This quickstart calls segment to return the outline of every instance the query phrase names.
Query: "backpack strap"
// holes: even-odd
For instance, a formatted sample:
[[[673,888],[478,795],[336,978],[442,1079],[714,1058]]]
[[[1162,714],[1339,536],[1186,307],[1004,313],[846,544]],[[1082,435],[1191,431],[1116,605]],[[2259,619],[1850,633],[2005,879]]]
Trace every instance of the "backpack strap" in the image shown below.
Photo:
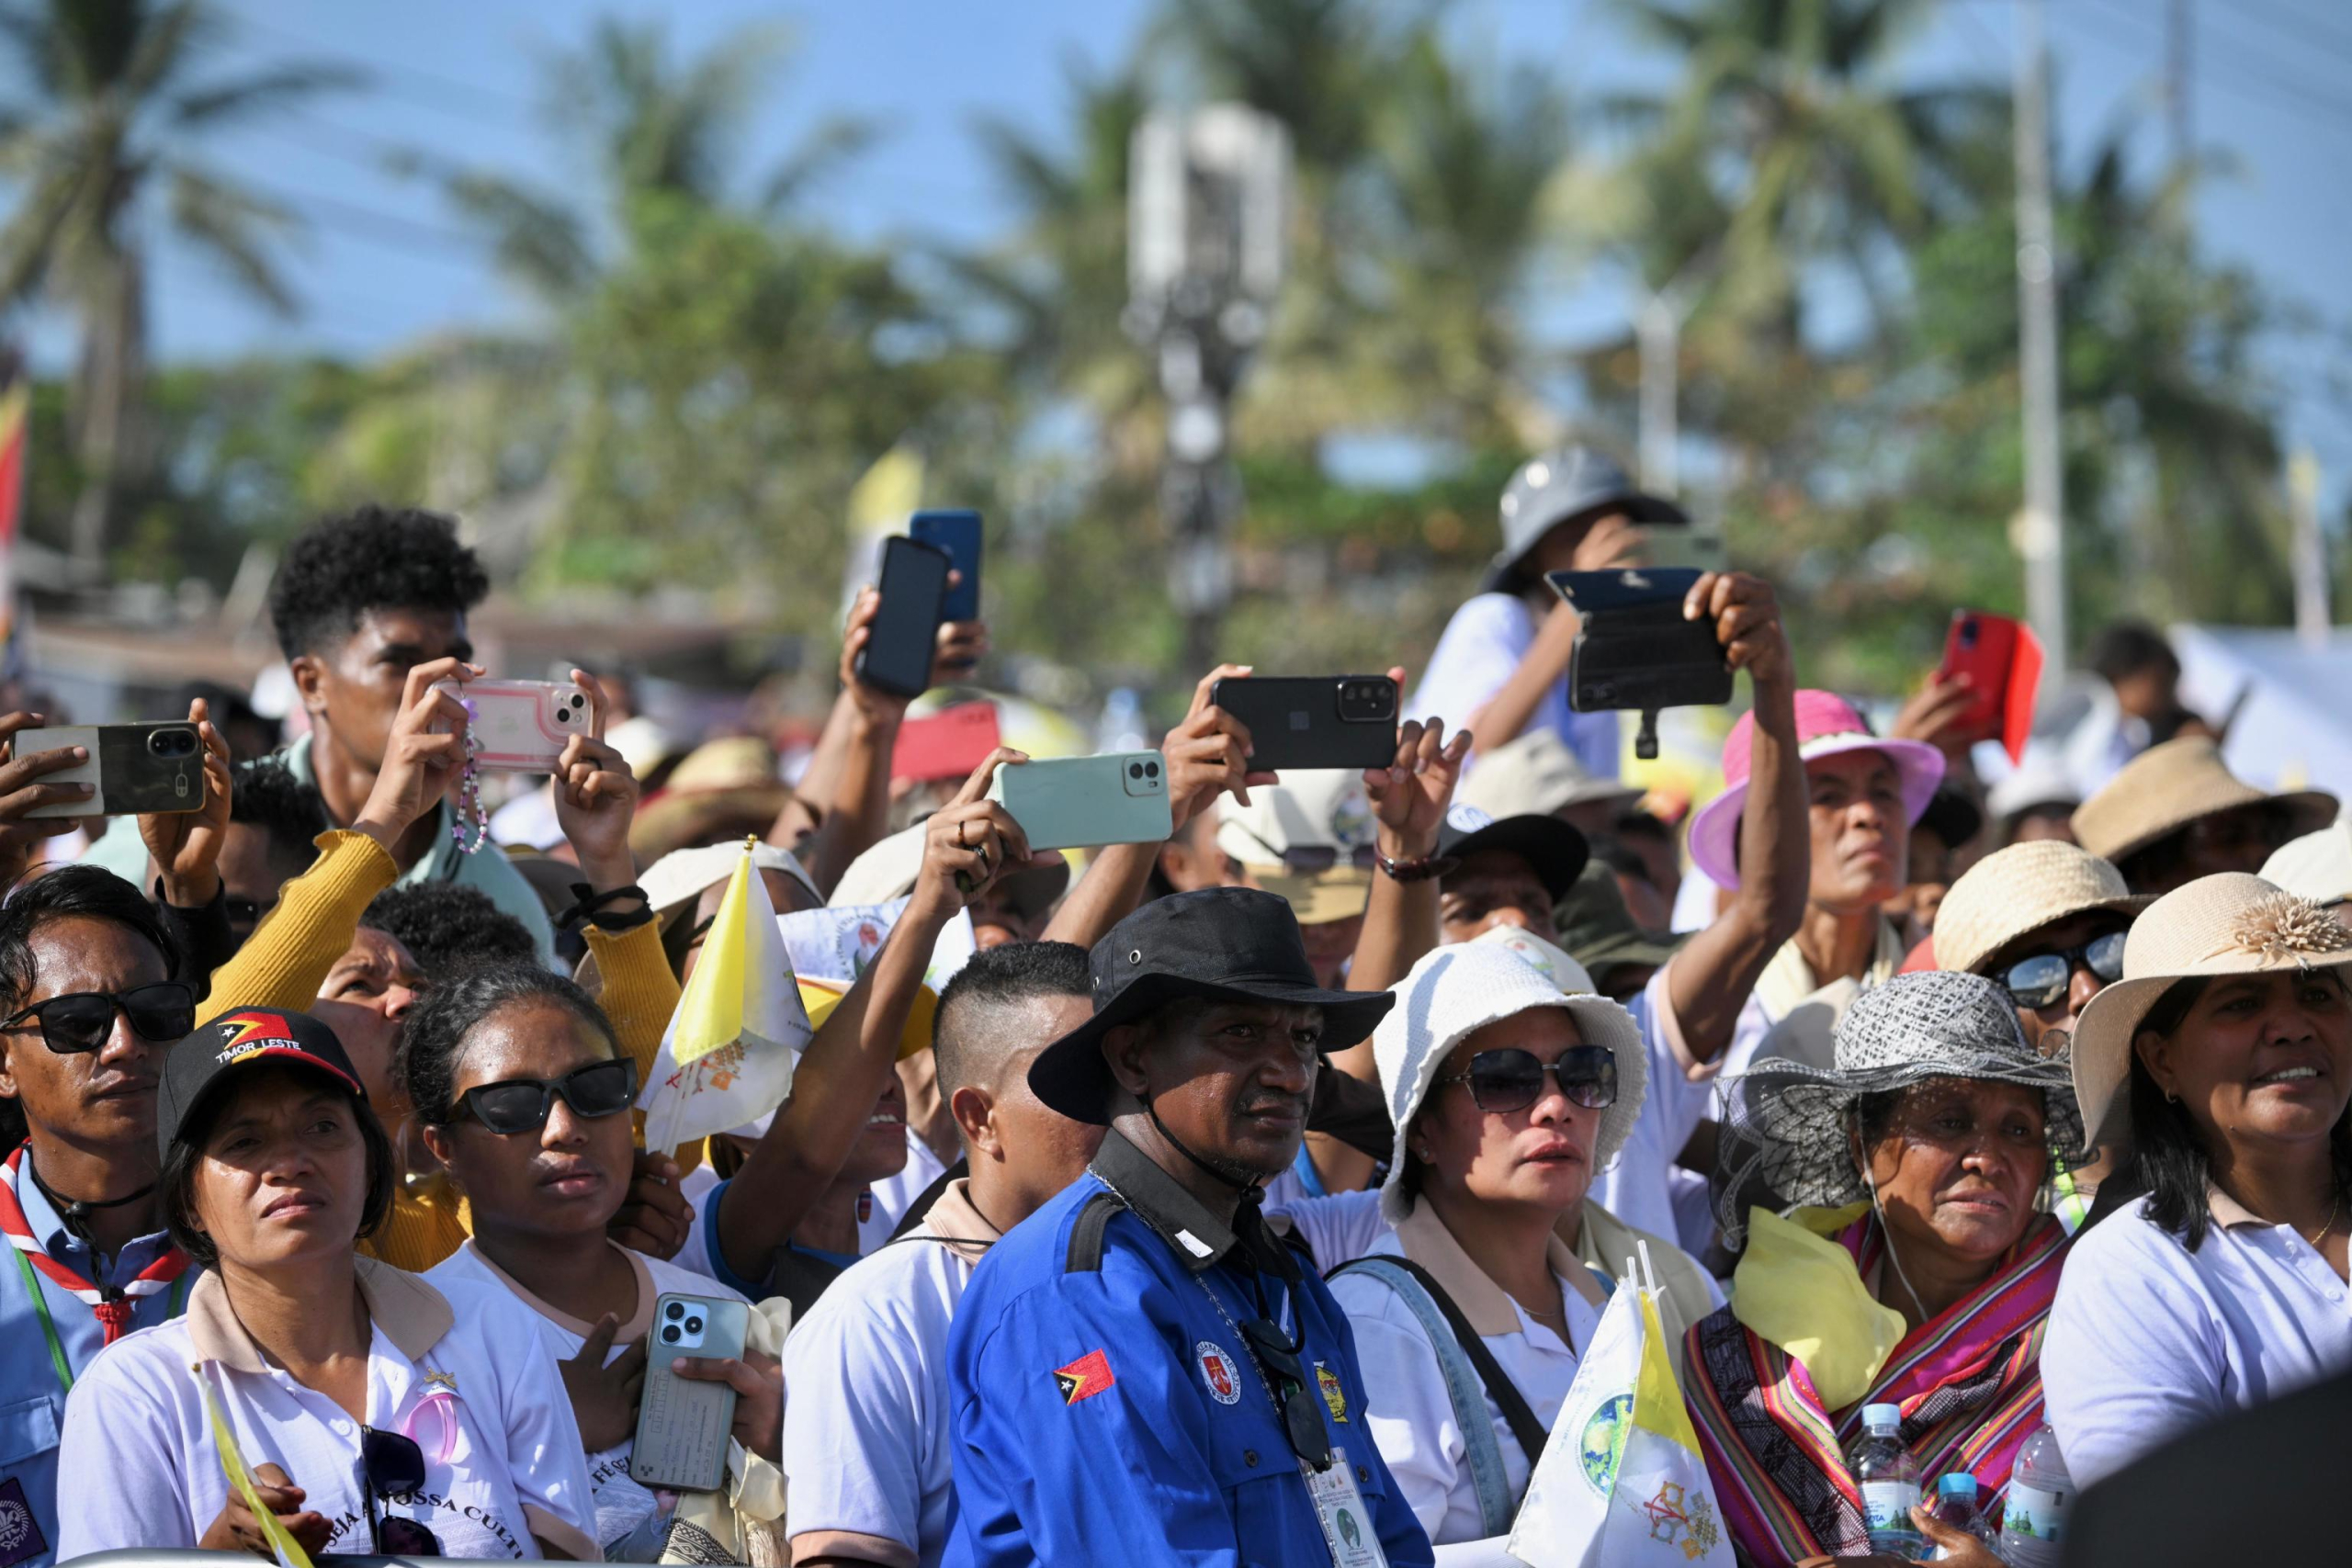
[[[1444,1291],[1424,1269],[1402,1257],[1384,1255],[1357,1259],[1331,1270],[1329,1280],[1351,1271],[1372,1275],[1396,1294],[1419,1323],[1433,1348],[1463,1439],[1487,1537],[1509,1532],[1518,1499],[1508,1483],[1503,1458],[1487,1407],[1489,1398],[1501,1412],[1532,1473],[1548,1435],[1502,1369]]]
[[[1065,1273],[1099,1272],[1104,1249],[1104,1235],[1111,1219],[1126,1209],[1124,1201],[1114,1192],[1107,1190],[1091,1194],[1081,1207],[1074,1221],[1065,1257]]]

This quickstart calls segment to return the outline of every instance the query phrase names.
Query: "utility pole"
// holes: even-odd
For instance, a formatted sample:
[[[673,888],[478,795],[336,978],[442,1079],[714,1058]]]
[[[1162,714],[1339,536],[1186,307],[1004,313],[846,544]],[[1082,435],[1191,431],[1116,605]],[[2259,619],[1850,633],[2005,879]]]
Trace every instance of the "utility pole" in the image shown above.
[[[2193,108],[2191,95],[2193,38],[2192,0],[2169,0],[2166,34],[2166,106],[2172,148],[2172,166],[2177,173],[2187,174],[2194,155]]]
[[[2288,462],[2288,491],[2291,514],[2295,619],[2299,644],[2309,652],[2324,652],[2330,637],[2329,581],[2325,545],[2319,520],[2320,469],[2316,458],[2308,448],[2299,449]]]
[[[2069,660],[2055,263],[2051,197],[2048,66],[2041,0],[2019,0],[2017,16],[2013,132],[2017,193],[2017,266],[2020,310],[2020,362],[2025,492],[2018,536],[2025,566],[2028,620],[2047,651],[2045,691],[2063,676]]]
[[[1666,285],[1647,296],[1634,316],[1640,374],[1637,450],[1641,483],[1645,491],[1670,498],[1679,491],[1679,349],[1680,331],[1697,302],[1701,280],[1713,260],[1711,247],[1688,260]]]
[[[1221,103],[1183,113],[1152,113],[1136,130],[1130,152],[1129,246],[1130,301],[1124,321],[1131,336],[1152,351],[1168,412],[1159,504],[1169,536],[1169,596],[1184,619],[1186,669],[1207,669],[1216,662],[1217,627],[1231,596],[1232,572],[1227,541],[1242,505],[1240,480],[1231,457],[1231,406],[1252,354],[1265,336],[1284,266],[1290,160],[1289,136],[1279,121],[1244,106]]]

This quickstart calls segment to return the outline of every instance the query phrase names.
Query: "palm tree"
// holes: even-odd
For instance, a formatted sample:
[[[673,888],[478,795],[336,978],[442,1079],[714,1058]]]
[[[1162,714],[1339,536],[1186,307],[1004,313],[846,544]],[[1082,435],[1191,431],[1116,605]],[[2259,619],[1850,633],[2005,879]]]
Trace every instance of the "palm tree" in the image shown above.
[[[141,400],[145,395],[148,237],[164,227],[224,270],[246,294],[276,311],[291,312],[296,302],[278,268],[276,251],[299,226],[295,214],[198,160],[203,137],[241,120],[358,82],[353,72],[318,64],[285,65],[225,78],[202,72],[204,54],[220,29],[204,0],[23,0],[0,9],[0,32],[17,55],[31,102],[0,112],[0,178],[15,187],[16,207],[0,229],[0,302],[14,305],[42,297],[68,307],[80,320],[81,342],[73,390],[73,435],[83,479],[70,529],[75,566],[92,581],[99,575],[125,490],[142,469]]]

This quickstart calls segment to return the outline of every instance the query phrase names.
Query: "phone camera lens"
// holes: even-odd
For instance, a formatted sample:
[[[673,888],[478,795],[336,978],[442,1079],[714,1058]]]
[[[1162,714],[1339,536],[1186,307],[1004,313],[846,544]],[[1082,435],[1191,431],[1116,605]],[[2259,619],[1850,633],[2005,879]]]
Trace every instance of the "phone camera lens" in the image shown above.
[[[668,1305],[665,1315],[671,1320],[675,1321],[684,1315],[684,1309],[680,1303],[673,1303]]]
[[[698,1316],[687,1318],[684,1327],[688,1333],[700,1334],[704,1326],[704,1321]]]
[[[1145,765],[1145,773],[1147,776],[1157,779],[1159,775],[1159,765],[1156,762],[1149,762]]]
[[[1130,763],[1128,770],[1128,774],[1131,779],[1140,779],[1143,775],[1143,769],[1141,763]]]
[[[664,1343],[674,1344],[681,1339],[681,1331],[674,1325],[666,1325],[662,1331],[662,1337]]]

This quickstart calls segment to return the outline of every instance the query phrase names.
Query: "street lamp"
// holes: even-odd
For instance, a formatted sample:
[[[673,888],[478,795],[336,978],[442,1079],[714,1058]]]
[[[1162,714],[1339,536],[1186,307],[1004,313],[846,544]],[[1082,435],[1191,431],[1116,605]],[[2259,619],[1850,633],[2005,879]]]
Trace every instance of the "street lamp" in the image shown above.
[[[1283,272],[1291,156],[1288,134],[1280,122],[1243,105],[1216,104],[1188,111],[1154,113],[1137,126],[1131,147],[1129,222],[1130,302],[1124,321],[1132,337],[1153,351],[1168,412],[1160,502],[1170,542],[1169,591],[1185,623],[1186,669],[1203,669],[1214,662],[1217,622],[1230,599],[1232,573],[1225,542],[1242,502],[1240,483],[1231,459],[1230,406],[1251,354],[1263,342]]]

